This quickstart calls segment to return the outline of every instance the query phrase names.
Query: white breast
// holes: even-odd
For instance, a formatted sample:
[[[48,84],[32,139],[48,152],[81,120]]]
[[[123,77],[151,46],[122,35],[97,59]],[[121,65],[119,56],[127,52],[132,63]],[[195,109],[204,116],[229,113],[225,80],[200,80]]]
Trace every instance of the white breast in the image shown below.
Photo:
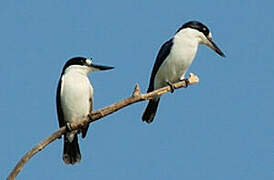
[[[61,102],[62,108],[64,115],[64,120],[67,122],[71,122],[76,121],[88,115],[90,111],[90,98],[94,99],[93,98],[93,89],[87,76],[82,74],[78,72],[69,72],[64,74],[62,78],[61,97]]]
[[[187,36],[187,34],[179,33],[174,36],[173,43],[170,53],[166,59],[160,67],[157,73],[155,78],[154,85],[155,89],[157,89],[163,87],[167,85],[166,82],[168,81],[172,83],[178,82],[180,80],[184,78],[184,76],[192,62],[195,56],[199,44],[198,40],[192,38]]]

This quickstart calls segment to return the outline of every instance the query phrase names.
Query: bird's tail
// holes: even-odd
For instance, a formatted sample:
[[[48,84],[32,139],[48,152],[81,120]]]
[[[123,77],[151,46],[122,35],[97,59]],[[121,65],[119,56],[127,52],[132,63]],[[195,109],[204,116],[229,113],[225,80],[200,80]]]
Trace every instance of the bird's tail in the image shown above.
[[[65,134],[64,137],[64,147],[63,156],[63,160],[66,164],[70,164],[72,165],[76,163],[81,161],[81,156],[80,149],[79,147],[77,134],[76,133],[72,142],[69,142],[69,141]]]
[[[160,99],[161,98],[156,98],[158,99],[154,99],[150,100],[143,114],[142,119],[142,120],[148,122],[146,123],[151,123],[153,120],[156,114],[158,106]]]

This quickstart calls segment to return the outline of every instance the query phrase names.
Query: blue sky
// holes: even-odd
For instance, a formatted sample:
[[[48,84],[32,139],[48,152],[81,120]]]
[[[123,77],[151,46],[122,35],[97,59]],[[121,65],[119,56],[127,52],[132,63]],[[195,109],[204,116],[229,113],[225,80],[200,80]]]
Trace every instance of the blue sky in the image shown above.
[[[274,30],[273,2],[269,1],[259,2],[254,0],[244,1],[184,1],[180,0],[160,1],[156,0],[78,1],[66,0],[28,1],[17,1],[11,0],[1,2],[0,11],[0,77],[1,81],[0,96],[1,129],[2,144],[0,150],[0,178],[6,177],[24,153],[58,128],[55,104],[55,92],[62,67],[68,58],[79,55],[93,58],[95,63],[116,66],[113,71],[93,73],[90,77],[95,89],[95,110],[129,96],[136,82],[140,85],[142,92],[146,91],[152,66],[160,46],[173,35],[182,24],[190,20],[199,20],[210,28],[214,40],[227,56],[225,60],[205,46],[200,46],[196,57],[189,71],[197,74],[201,78],[199,84],[164,95],[160,103],[158,114],[152,124],[148,125],[141,121],[141,115],[147,103],[143,102],[130,106],[91,125],[86,139],[80,141],[83,162],[74,166],[67,166],[62,161],[63,140],[57,140],[29,161],[17,179],[101,179],[155,179],[160,180],[171,179],[183,179],[224,180],[239,179],[243,180],[274,179],[273,143],[274,131],[274,100],[273,96],[274,88],[273,34]]]

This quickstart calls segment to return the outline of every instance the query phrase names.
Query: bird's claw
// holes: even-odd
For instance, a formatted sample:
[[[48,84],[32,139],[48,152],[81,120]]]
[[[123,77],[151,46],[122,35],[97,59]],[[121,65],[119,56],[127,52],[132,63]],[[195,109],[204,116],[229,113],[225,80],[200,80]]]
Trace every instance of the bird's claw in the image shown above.
[[[189,81],[187,78],[180,80],[185,82],[185,88],[187,88],[190,82]]]
[[[174,85],[172,83],[168,82],[167,81],[167,85],[170,87],[171,91],[169,92],[173,93],[175,89]]]

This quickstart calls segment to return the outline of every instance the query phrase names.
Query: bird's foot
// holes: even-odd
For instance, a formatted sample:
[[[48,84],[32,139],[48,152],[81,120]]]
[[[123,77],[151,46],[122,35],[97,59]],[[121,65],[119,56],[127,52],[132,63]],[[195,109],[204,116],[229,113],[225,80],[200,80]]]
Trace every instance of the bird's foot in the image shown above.
[[[169,87],[170,85],[171,91],[169,92],[173,93],[175,89],[174,85],[168,81],[167,84]]]
[[[185,88],[187,88],[189,84],[190,83],[188,79],[185,78],[180,81],[185,81],[185,86],[186,84]]]
[[[66,130],[70,132],[72,131],[72,129],[70,123],[66,123]]]

